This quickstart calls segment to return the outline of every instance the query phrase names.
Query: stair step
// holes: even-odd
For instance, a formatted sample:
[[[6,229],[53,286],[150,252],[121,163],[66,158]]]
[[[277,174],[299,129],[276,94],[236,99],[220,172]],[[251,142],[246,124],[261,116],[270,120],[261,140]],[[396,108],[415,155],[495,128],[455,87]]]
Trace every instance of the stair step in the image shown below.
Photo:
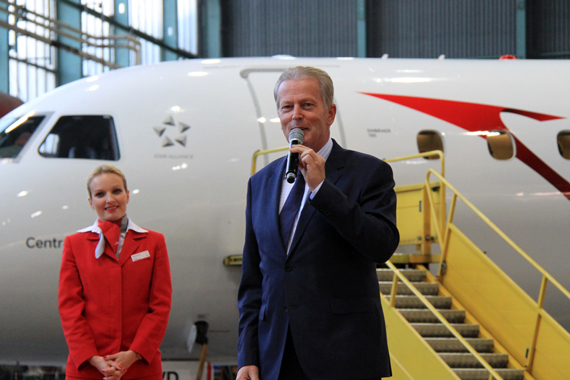
[[[441,323],[412,323],[412,325],[416,330],[422,337],[453,337],[453,334],[448,330],[446,326]],[[479,325],[471,324],[457,324],[455,323],[451,325],[464,337],[476,338],[479,333]]]
[[[439,283],[418,282],[412,284],[424,295],[437,295],[439,291]],[[402,283],[398,283],[397,295],[413,295],[412,291],[408,287],[408,286]],[[380,282],[380,290],[382,294],[390,295],[392,287],[392,282]]]
[[[398,311],[405,317],[408,322],[413,323],[438,323],[439,319],[428,309],[399,309]],[[449,322],[452,323],[463,323],[465,319],[466,314],[464,310],[453,309],[453,310],[442,309],[437,311]]]
[[[490,373],[485,369],[452,369],[462,380],[488,380]],[[520,369],[509,369],[496,369],[496,371],[503,380],[523,380],[524,376],[524,370]]]
[[[395,305],[397,309],[401,308],[412,309],[422,309],[427,307],[423,303],[418,297],[414,296],[407,296],[396,296],[396,303]],[[448,309],[451,307],[452,299],[451,297],[443,296],[426,296],[425,298],[434,306],[439,309]],[[390,300],[390,296],[387,296],[387,299]]]
[[[444,352],[448,353],[451,352],[468,352],[458,339],[454,338],[425,338],[425,340],[437,353]],[[493,339],[466,338],[467,342],[478,352],[489,352],[493,349],[494,343]]]
[[[415,282],[420,282],[424,280],[426,276],[426,270],[408,269],[403,269],[399,271],[410,281]],[[383,282],[392,281],[394,274],[391,269],[383,269],[379,268],[377,271],[377,276],[378,280]]]
[[[470,353],[440,353],[439,356],[452,368],[483,368],[482,364]],[[508,363],[508,354],[485,353],[481,353],[482,358],[490,365],[494,368],[505,368]]]

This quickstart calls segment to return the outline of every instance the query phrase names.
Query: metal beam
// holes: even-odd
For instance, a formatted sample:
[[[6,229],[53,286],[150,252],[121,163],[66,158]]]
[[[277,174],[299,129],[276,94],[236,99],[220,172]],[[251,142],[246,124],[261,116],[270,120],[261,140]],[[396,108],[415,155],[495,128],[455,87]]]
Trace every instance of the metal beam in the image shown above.
[[[81,57],[68,50],[62,49],[57,49],[58,56],[56,73],[57,84],[59,86],[73,81],[82,78],[82,62]],[[58,20],[76,29],[81,29],[81,10],[59,1],[56,2],[57,10],[57,16]],[[67,46],[71,49],[76,51],[81,50],[81,44],[77,41],[64,36],[58,35],[57,41],[61,44]],[[79,5],[81,0],[70,0]]]
[[[15,31],[18,36],[26,36],[51,46],[53,46],[60,50],[63,50],[74,55],[96,62],[114,69],[117,69],[123,67],[113,63],[85,52],[80,49],[63,43],[57,40],[53,40],[39,35],[34,32],[31,32],[26,29],[23,29],[5,22],[0,19],[0,28],[4,28]],[[58,75],[59,70],[50,70],[46,67],[35,65],[37,64],[16,58],[10,58],[20,62],[48,71],[50,71]],[[70,39],[73,41],[77,41],[77,39]]]
[[[357,0],[356,4],[357,8],[357,57],[365,58],[367,53],[366,36],[366,0]]]
[[[114,3],[114,12],[113,19],[120,25],[129,25],[129,0],[116,0]],[[130,66],[130,51],[126,48],[115,48],[115,62],[122,67],[126,67]],[[116,25],[113,29],[115,36],[123,34],[123,30],[118,31]]]
[[[220,0],[206,0],[203,2],[202,15],[203,15],[202,19],[205,24],[202,30],[206,31],[203,39],[204,45],[202,50],[205,57],[215,58],[219,58],[222,56],[221,41],[221,9]]]
[[[522,59],[527,58],[527,10],[528,0],[517,0],[516,7],[516,52],[515,54],[517,58]]]
[[[9,93],[9,32],[7,28],[0,28],[0,92]],[[8,14],[0,11],[0,21],[8,22]]]
[[[138,30],[130,27],[126,24],[120,24],[112,18],[104,15],[89,8],[83,6],[75,2],[75,0],[58,0],[57,3],[63,3],[94,16],[95,16],[101,20],[123,30],[128,33],[152,43],[160,47],[171,51],[184,58],[197,58],[196,55],[180,49],[174,49],[167,45],[162,41]]]
[[[178,49],[178,20],[177,15],[178,13],[177,0],[163,0],[163,39],[165,44],[175,49]],[[178,56],[177,54],[169,50],[162,49],[162,60],[166,61],[177,60]]]

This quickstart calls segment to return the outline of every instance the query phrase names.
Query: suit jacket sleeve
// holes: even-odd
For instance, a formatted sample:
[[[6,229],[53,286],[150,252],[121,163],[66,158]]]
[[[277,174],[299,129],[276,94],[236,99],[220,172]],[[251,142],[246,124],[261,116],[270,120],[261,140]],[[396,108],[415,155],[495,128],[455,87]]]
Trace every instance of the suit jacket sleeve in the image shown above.
[[[85,304],[82,285],[73,249],[71,237],[65,237],[62,261],[60,272],[59,285],[58,291],[59,309],[63,330],[68,344],[70,355],[77,368],[82,367],[93,356],[98,355],[98,352],[93,334],[83,313],[85,308]]]
[[[242,267],[242,278],[238,294],[239,322],[238,355],[238,368],[248,365],[254,365],[259,366],[258,325],[258,320],[261,306],[262,296],[262,282],[263,278],[260,269],[260,257],[257,242],[252,224],[252,212],[251,208],[252,204],[252,196],[251,179],[248,184],[248,191],[246,213],[246,231]]]
[[[396,195],[394,191],[394,181],[391,167],[386,163],[369,156],[360,160],[352,160],[348,162],[343,176],[334,185],[327,177],[310,204],[318,210],[336,230],[339,234],[361,254],[376,262],[384,262],[389,259],[399,244],[399,234],[396,224]]]
[[[148,311],[142,320],[132,343],[130,349],[140,354],[147,363],[151,362],[158,351],[166,330],[171,306],[172,289],[171,282],[170,268],[166,245],[163,234],[154,233],[159,237],[156,241],[154,249],[155,255],[155,261],[153,267],[151,285],[148,303]]]

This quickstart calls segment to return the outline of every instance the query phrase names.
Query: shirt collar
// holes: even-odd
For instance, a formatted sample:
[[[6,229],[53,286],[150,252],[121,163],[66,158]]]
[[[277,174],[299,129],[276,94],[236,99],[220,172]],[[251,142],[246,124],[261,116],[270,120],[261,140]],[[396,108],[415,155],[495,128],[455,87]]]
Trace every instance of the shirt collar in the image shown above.
[[[333,146],[332,138],[330,136],[326,144],[316,153],[325,159],[325,161],[327,160],[332,150]]]
[[[96,219],[93,225],[76,231],[76,232],[80,233],[87,232],[91,232],[99,234],[102,232],[98,225],[98,219]],[[142,228],[137,225],[129,218],[128,219],[127,231],[132,230],[139,233],[148,233],[148,230],[146,230]]]

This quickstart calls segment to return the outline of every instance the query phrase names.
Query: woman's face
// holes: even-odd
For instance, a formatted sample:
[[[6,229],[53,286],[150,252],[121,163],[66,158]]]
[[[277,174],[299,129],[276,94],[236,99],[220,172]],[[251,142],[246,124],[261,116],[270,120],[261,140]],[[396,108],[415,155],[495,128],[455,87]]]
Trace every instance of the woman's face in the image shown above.
[[[121,219],[126,213],[126,209],[129,199],[129,192],[125,189],[121,177],[113,173],[104,173],[94,177],[90,184],[90,189],[91,195],[89,199],[90,204],[97,214],[100,221],[115,221]]]

